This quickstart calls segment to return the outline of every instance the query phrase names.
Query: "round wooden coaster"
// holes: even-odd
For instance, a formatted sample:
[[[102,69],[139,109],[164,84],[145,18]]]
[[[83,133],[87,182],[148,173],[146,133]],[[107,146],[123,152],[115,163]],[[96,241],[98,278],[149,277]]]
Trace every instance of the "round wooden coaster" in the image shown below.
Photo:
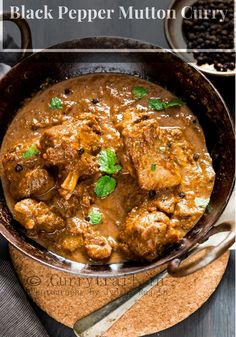
[[[59,322],[60,322],[72,328],[76,320],[85,316],[124,293],[140,284],[158,272],[159,270],[155,270],[141,274],[122,278],[111,279],[83,278],[54,270],[46,267],[38,263],[27,257],[14,248],[10,246],[10,253],[14,267],[24,288],[32,298],[35,303],[49,315]],[[103,337],[136,337],[161,331],[174,325],[185,319],[203,305],[215,290],[221,280],[226,268],[230,254],[227,252],[216,261],[202,270],[192,275],[181,278],[174,278],[169,276],[165,278],[131,308],[121,319],[117,321]]]

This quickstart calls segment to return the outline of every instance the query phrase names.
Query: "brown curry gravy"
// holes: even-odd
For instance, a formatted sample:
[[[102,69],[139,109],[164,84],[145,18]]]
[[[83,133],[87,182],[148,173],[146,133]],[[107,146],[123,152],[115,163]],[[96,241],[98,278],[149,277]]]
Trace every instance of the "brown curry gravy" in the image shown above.
[[[214,174],[211,164],[211,159],[207,151],[203,132],[196,118],[187,106],[174,107],[160,111],[155,111],[148,108],[147,99],[153,97],[157,97],[163,100],[170,100],[176,97],[172,93],[157,85],[134,76],[115,74],[102,74],[98,73],[74,78],[50,86],[46,86],[33,97],[26,100],[9,127],[4,139],[1,152],[1,157],[13,147],[19,143],[33,143],[38,140],[47,127],[58,125],[75,117],[82,112],[92,112],[99,118],[104,137],[104,148],[110,147],[116,149],[119,132],[110,133],[110,126],[116,126],[122,121],[124,112],[129,108],[133,109],[134,113],[139,112],[150,115],[158,121],[161,127],[176,128],[181,128],[189,142],[194,145],[196,152],[204,164],[199,166],[200,173],[195,173],[203,180],[195,179],[190,186],[196,197],[208,199],[211,194],[214,183]],[[112,237],[116,240],[120,227],[124,222],[130,210],[148,198],[148,191],[141,190],[137,181],[126,172],[121,171],[117,176],[117,187],[114,192],[104,199],[95,198],[93,207],[98,207],[103,215],[103,223],[92,227],[103,235]],[[75,261],[84,262],[88,261],[83,252],[79,249],[71,253],[58,248],[57,241],[59,237],[68,236],[67,229],[53,233],[38,232],[37,236],[27,233],[47,248]],[[194,226],[204,212],[204,209],[185,226],[184,218],[179,222],[179,227],[182,231],[182,236]],[[49,110],[50,99],[55,96],[61,98],[67,108],[62,110]],[[131,89],[135,86],[145,87],[149,92],[147,96],[139,100],[134,100]],[[8,187],[8,183],[2,174],[4,190],[8,205],[14,215],[13,207],[16,201],[11,198]],[[128,258],[119,251],[113,252],[110,262],[119,262]],[[82,207],[78,212],[78,216],[84,219],[88,210]],[[167,191],[158,192],[164,196]],[[98,103],[93,103],[94,98],[98,99]],[[188,172],[182,172],[187,176]]]

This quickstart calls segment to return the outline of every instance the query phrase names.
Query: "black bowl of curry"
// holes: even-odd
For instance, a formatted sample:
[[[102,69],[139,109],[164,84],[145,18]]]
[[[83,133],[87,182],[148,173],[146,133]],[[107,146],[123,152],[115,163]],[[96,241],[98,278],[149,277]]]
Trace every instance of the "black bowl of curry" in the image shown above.
[[[139,272],[162,265],[187,252],[207,235],[223,211],[230,195],[234,178],[234,133],[231,119],[227,109],[219,94],[203,75],[171,53],[137,41],[118,38],[88,38],[53,46],[51,52],[44,51],[29,56],[12,69],[0,82],[0,90],[3,97],[0,110],[1,130],[1,172],[2,190],[0,231],[15,246],[28,255],[50,266],[73,273],[89,276],[118,276]],[[78,50],[91,47],[105,50],[91,53]],[[112,48],[121,48],[123,52],[112,51]],[[64,49],[64,53],[54,50]]]

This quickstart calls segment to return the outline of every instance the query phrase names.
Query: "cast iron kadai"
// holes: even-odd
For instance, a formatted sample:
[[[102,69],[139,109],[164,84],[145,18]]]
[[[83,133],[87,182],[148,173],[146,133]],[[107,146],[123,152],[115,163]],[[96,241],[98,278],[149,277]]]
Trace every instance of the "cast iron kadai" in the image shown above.
[[[204,132],[209,152],[213,160],[213,164],[216,174],[215,186],[210,201],[210,206],[198,223],[177,245],[166,251],[162,258],[152,262],[129,261],[118,264],[84,264],[71,261],[61,257],[51,252],[31,241],[20,231],[7,208],[2,189],[0,191],[0,233],[14,246],[26,255],[47,266],[66,272],[88,277],[118,277],[147,271],[154,268],[166,265],[169,273],[174,276],[183,276],[198,270],[213,261],[227,250],[234,242],[233,222],[226,222],[217,227],[214,226],[228,203],[234,183],[234,129],[232,120],[226,105],[218,92],[203,74],[182,60],[173,53],[165,52],[159,47],[139,41],[125,38],[105,37],[92,37],[69,41],[59,44],[35,54],[31,52],[32,46],[30,29],[27,23],[22,19],[10,20],[10,14],[3,14],[3,19],[13,21],[20,29],[22,38],[21,59],[0,82],[1,101],[0,106],[0,143],[1,143],[8,126],[21,102],[39,89],[40,85],[48,78],[60,81],[71,77],[94,72],[114,72],[135,75],[159,84],[184,99],[198,118]],[[193,253],[198,245],[206,240],[213,234],[221,231],[228,231],[229,235],[216,247],[209,247],[203,257],[195,263],[182,266],[181,263],[188,255]],[[122,50],[114,53],[113,48]],[[96,49],[92,53],[91,49]]]

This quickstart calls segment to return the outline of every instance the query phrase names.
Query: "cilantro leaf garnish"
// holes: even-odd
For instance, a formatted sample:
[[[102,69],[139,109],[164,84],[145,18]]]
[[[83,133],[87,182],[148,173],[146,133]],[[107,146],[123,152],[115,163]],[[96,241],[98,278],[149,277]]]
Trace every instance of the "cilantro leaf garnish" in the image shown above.
[[[116,180],[112,177],[105,175],[98,179],[95,186],[95,191],[96,195],[100,198],[104,198],[106,197],[114,191],[116,186]]]
[[[53,97],[53,99],[52,97],[49,105],[50,109],[62,109],[62,101],[61,99],[57,97]]]
[[[97,225],[101,223],[102,221],[102,214],[98,209],[94,208],[89,212],[89,214],[88,215],[90,219],[89,222],[94,225]]]
[[[149,107],[154,110],[160,111],[166,109],[170,107],[179,106],[183,106],[181,105],[185,104],[182,100],[178,99],[174,99],[170,101],[163,101],[159,98],[152,98],[150,99],[149,100]]]
[[[100,166],[100,171],[104,172],[108,174],[114,174],[120,171],[123,168],[119,165],[118,164],[118,159],[115,152],[112,148],[108,148],[102,150],[99,155],[98,162]]]
[[[22,155],[24,159],[28,159],[35,156],[39,154],[40,152],[36,146],[37,145],[33,144],[22,154],[24,155]]]
[[[199,197],[195,198],[195,203],[197,207],[202,208],[206,208],[209,203],[210,199],[208,198],[202,198]]]
[[[155,172],[156,168],[156,164],[151,164],[150,169],[152,172]]]
[[[164,109],[164,102],[157,98],[153,98],[149,99],[149,106],[151,109],[159,111]]]
[[[138,86],[134,86],[132,90],[132,94],[135,100],[138,100],[144,97],[148,94],[148,90],[146,88]]]
[[[166,107],[164,108],[167,108],[175,106],[181,106],[185,104],[186,103],[181,100],[182,99],[175,98],[177,99],[173,99],[170,101],[166,102]]]

